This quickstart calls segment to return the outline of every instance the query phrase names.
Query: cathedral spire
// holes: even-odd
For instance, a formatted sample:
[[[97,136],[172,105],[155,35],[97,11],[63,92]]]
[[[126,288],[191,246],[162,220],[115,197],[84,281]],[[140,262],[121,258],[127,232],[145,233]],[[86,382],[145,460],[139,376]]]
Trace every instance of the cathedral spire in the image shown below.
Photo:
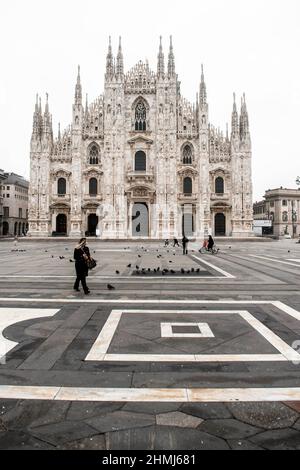
[[[160,44],[159,48],[158,59],[157,72],[158,78],[164,78],[165,70],[164,57],[162,45],[162,36],[160,36]]]
[[[109,37],[109,44],[107,57],[106,62],[106,79],[109,79],[113,77],[114,71],[114,61],[112,52],[111,37],[110,35]]]
[[[116,71],[117,75],[119,78],[123,77],[124,73],[124,63],[122,50],[121,39],[121,35],[119,38],[119,47],[117,57],[117,62]]]
[[[43,133],[46,134],[52,135],[52,116],[50,115],[49,108],[49,97],[48,93],[46,93],[46,97],[45,110],[43,117]]]
[[[201,66],[201,75],[200,94],[200,104],[201,108],[205,105],[207,104],[207,93],[205,80],[204,76],[204,72],[203,63]]]
[[[58,126],[58,141],[61,141],[61,125],[59,121]]]
[[[86,99],[85,112],[86,116],[88,113],[88,94],[86,94]]]
[[[174,78],[175,76],[175,59],[173,50],[172,37],[171,35],[170,38],[170,46],[168,60],[168,77],[170,78]]]
[[[240,136],[241,140],[245,140],[249,135],[249,120],[246,102],[245,92],[241,100],[241,106],[240,125]]]
[[[39,100],[39,96],[37,93],[36,97],[35,110],[34,109],[33,120],[33,124],[32,139],[37,139],[40,135],[40,115]]]
[[[77,81],[75,89],[75,105],[79,105],[78,106],[82,105],[82,89],[80,73],[80,67],[78,64],[78,70]]]
[[[233,97],[233,107],[231,123],[231,136],[233,139],[237,137],[239,134],[239,120],[236,103],[236,95],[234,92]]]

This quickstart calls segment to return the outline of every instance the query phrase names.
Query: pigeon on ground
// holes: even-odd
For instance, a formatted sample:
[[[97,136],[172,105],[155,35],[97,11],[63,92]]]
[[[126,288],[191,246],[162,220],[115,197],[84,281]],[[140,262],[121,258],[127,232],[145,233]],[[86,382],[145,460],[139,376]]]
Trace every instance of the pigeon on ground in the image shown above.
[[[148,272],[151,272],[151,270],[152,269],[148,268]]]
[[[65,250],[68,251],[68,248],[66,246]]]
[[[141,255],[138,255],[139,258],[141,258]]]
[[[181,273],[184,274],[185,272],[185,271],[182,267],[181,269]]]
[[[169,263],[174,263],[171,261],[169,261]]]
[[[73,263],[73,260],[72,259],[68,260],[72,263]]]
[[[136,270],[139,270],[139,266],[136,265]]]
[[[107,286],[108,291],[109,290],[115,290],[115,287],[109,284]]]
[[[54,258],[53,254],[51,257],[52,258]]]
[[[116,274],[120,274],[121,273],[117,270],[116,269]]]
[[[63,256],[59,256],[59,260],[60,258],[61,260],[66,258]]]
[[[126,268],[131,268],[131,264],[130,264],[126,266],[128,267]]]
[[[192,267],[191,272],[194,272],[196,270],[193,268]]]
[[[175,274],[175,271],[173,270],[170,271],[172,272],[170,273]]]
[[[48,251],[49,250],[45,250],[46,254]]]
[[[200,268],[198,268],[196,272],[199,273],[200,273]]]

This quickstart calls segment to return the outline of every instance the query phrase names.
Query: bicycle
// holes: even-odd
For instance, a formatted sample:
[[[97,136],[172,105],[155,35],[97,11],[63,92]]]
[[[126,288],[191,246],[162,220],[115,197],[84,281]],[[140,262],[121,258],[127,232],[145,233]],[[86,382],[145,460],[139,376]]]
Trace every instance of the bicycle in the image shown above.
[[[219,249],[216,245],[215,243],[211,249],[207,249],[209,248],[207,246],[203,246],[199,249],[199,253],[203,254],[204,253],[212,253],[210,254],[214,255],[218,254],[219,250]]]

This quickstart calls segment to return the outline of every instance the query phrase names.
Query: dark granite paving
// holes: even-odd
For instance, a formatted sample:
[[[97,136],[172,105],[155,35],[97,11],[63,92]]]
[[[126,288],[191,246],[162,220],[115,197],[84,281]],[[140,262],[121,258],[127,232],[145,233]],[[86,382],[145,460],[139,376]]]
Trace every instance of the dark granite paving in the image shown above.
[[[300,350],[300,322],[271,303],[257,304],[253,301],[280,301],[300,312],[300,246],[292,240],[276,242],[223,242],[217,256],[199,254],[197,244],[190,244],[189,256],[183,256],[180,249],[165,249],[162,243],[90,242],[90,248],[99,265],[88,278],[91,296],[72,291],[74,265],[70,261],[73,247],[70,242],[21,240],[18,252],[12,252],[13,242],[0,242],[0,308],[47,308],[60,310],[55,316],[24,321],[10,325],[3,332],[4,337],[18,344],[0,365],[0,385],[120,388],[247,388],[300,387],[300,364],[293,362],[261,361],[217,362],[212,359],[204,363],[140,360],[122,361],[123,354],[207,355],[222,354],[280,354],[277,349],[237,313],[222,314],[225,310],[245,310],[292,348]],[[171,450],[232,449],[236,450],[277,449],[300,449],[300,402],[211,403],[105,402],[52,401],[0,399],[0,449],[138,449]],[[110,316],[112,310],[137,310],[123,313],[106,352],[120,356],[112,361],[84,361]],[[161,323],[207,323],[215,337],[193,338],[161,338]],[[172,326],[174,334],[198,333],[197,327]],[[190,302],[210,300],[211,303],[184,303],[185,299]],[[107,289],[108,282],[116,288],[111,291]],[[230,301],[245,301],[241,306]]]

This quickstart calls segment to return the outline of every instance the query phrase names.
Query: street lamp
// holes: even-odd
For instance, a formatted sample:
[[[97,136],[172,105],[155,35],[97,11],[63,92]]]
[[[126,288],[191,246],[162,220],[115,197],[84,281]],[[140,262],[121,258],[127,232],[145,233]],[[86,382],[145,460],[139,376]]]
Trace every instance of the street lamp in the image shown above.
[[[298,176],[296,180],[296,183],[299,187],[300,185],[300,177]]]

